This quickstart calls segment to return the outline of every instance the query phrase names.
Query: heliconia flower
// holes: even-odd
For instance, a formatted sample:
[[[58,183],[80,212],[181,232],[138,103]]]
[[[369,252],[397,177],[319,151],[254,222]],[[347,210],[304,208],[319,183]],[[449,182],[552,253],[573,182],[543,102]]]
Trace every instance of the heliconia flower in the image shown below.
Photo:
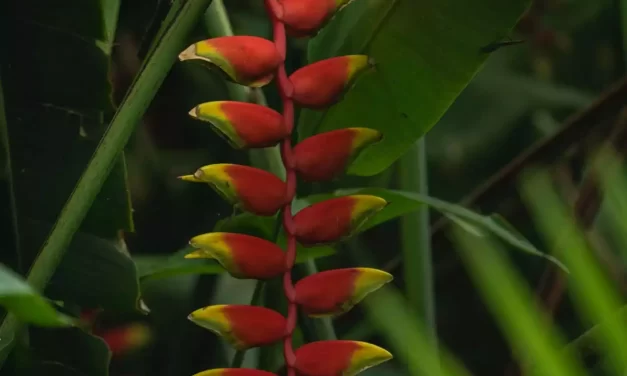
[[[281,114],[267,107],[255,104],[233,101],[217,101],[199,104],[188,113],[193,117],[211,123],[218,134],[226,138],[230,145],[237,149],[254,148],[263,148],[273,146],[288,135],[287,129],[285,128]]]
[[[281,19],[285,25],[288,33],[295,37],[303,37],[315,35],[335,13],[350,2],[352,0],[280,0],[284,11]]]
[[[352,160],[354,160],[365,147],[382,139],[382,134],[377,130],[366,128],[347,128],[323,133],[307,138],[296,145],[293,151],[296,170],[303,179],[309,181],[320,181],[329,180],[341,174]]]
[[[190,321],[221,336],[237,350],[242,350],[271,344],[281,339],[285,335],[286,319],[277,312],[264,307],[243,305],[213,305],[192,312],[188,317]]]
[[[312,205],[301,210],[294,216],[295,234],[298,241],[305,246],[311,246],[332,243],[349,237],[358,231],[364,223],[388,204],[385,200],[379,197],[370,195],[350,195],[326,200]]]
[[[252,236],[236,233],[214,232],[196,236],[189,241],[190,245],[199,249],[187,254],[184,258],[215,258],[234,278],[246,278],[263,280],[276,277],[285,272],[286,268],[285,261],[285,253],[275,244],[266,240]]]
[[[273,373],[266,371],[254,369],[246,368],[222,368],[218,369],[214,369],[206,370],[195,374],[192,376],[278,376]]]
[[[306,108],[315,109],[322,109],[330,106],[338,102],[344,94],[353,84],[360,74],[366,71],[374,65],[373,61],[367,56],[363,55],[350,55],[326,59],[305,66],[297,70],[289,77],[294,89],[293,98],[296,104]]]
[[[273,42],[263,38],[252,36],[225,36],[202,41],[192,44],[178,55],[181,61],[193,59],[203,60],[220,69],[228,79],[239,84],[252,87],[260,87],[269,83],[274,78],[274,71],[283,62]]]
[[[309,343],[297,349],[295,353],[296,357],[295,367],[299,375],[306,376],[328,376],[332,375],[353,376],[366,369],[375,366],[392,358],[392,354],[384,349],[369,343],[357,341],[339,340],[329,340]]]
[[[326,271],[314,274],[301,279],[295,286],[296,296],[296,301],[302,308],[304,312],[314,317],[330,315],[338,315],[348,311],[368,294],[378,289],[393,279],[393,275],[380,270],[369,268],[346,268]]]
[[[100,331],[95,331],[94,335],[101,337],[109,347],[113,356],[119,356],[136,350],[148,344],[152,337],[152,333],[149,327],[142,323],[134,323],[124,326],[122,326]]]
[[[286,184],[276,176],[266,171],[248,166],[232,164],[214,164],[201,167],[192,175],[178,177],[185,181],[209,184],[229,203],[251,213],[262,216],[272,216],[286,203]]]

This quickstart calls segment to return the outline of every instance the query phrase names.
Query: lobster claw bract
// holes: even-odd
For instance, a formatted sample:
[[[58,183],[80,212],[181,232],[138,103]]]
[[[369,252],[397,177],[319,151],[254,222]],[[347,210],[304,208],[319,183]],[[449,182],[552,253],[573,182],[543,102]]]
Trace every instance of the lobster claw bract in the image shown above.
[[[227,139],[230,145],[237,149],[262,148],[273,146],[289,135],[284,125],[282,115],[267,107],[255,104],[233,101],[215,101],[200,104],[193,108],[189,113],[192,117],[212,124],[217,133]]]
[[[340,175],[365,147],[381,140],[383,135],[377,130],[366,128],[345,128],[315,135],[305,139],[296,145],[293,152],[296,172],[306,181],[323,181],[332,179]]]
[[[190,245],[198,249],[186,255],[185,258],[212,258],[217,260],[233,277],[241,279],[245,278],[263,280],[276,277],[285,272],[286,268],[285,259],[285,253],[275,244],[263,239],[248,235],[235,233],[214,232],[196,236],[189,241]]]
[[[204,61],[219,69],[229,80],[239,84],[251,87],[261,87],[267,84],[273,79],[275,70],[283,62],[273,42],[263,38],[252,36],[227,36],[204,40],[193,44],[179,54],[180,61],[197,59]]]
[[[243,350],[275,343],[284,336],[286,324],[285,318],[277,312],[264,307],[244,305],[213,305],[193,311],[188,317],[190,321],[221,336],[237,350]]]
[[[315,35],[334,15],[338,11],[352,0],[281,0],[283,11],[281,19],[286,26],[287,32],[294,37],[307,37]]]
[[[194,374],[193,376],[277,376],[276,374],[266,371],[254,369],[246,368],[221,368],[217,369],[213,369],[207,370]]]
[[[392,358],[392,355],[386,350],[380,347],[364,342],[343,340],[330,340],[326,341],[319,341],[306,344],[296,350],[296,358],[295,367],[299,375],[308,376],[325,376],[334,375],[353,376],[366,369],[384,362]]]
[[[199,168],[193,175],[186,175],[178,178],[186,181],[209,184],[228,202],[248,212],[261,216],[272,216],[286,203],[286,184],[276,176],[266,171],[248,166],[232,164],[214,164]]]
[[[304,66],[293,73],[290,77],[294,89],[293,100],[302,107],[313,109],[324,109],[340,101],[344,94],[354,83],[359,76],[374,66],[373,60],[364,55],[350,55],[326,59]]]
[[[330,270],[310,275],[297,282],[295,286],[296,301],[307,314],[314,317],[330,315],[336,316],[348,311],[367,295],[393,280],[392,274],[376,269],[368,268],[345,268]]]
[[[349,195],[326,200],[312,205],[301,210],[294,216],[295,234],[298,241],[305,246],[310,246],[333,243],[351,236],[359,230],[364,223],[387,205],[387,201],[379,197],[370,195]]]

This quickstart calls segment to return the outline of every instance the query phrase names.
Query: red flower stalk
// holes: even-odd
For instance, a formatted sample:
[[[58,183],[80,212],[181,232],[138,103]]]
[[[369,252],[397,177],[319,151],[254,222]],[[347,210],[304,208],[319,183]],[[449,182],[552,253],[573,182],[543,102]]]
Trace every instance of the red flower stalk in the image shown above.
[[[307,138],[292,149],[291,136],[294,126],[294,105],[320,110],[338,102],[360,74],[373,66],[372,59],[363,55],[350,55],[323,60],[301,68],[288,77],[284,64],[287,34],[298,37],[314,35],[332,16],[351,0],[263,0],[272,22],[274,43],[258,37],[222,37],[199,42],[187,48],[180,56],[181,60],[201,59],[219,68],[232,81],[252,87],[263,86],[276,77],[282,104],[282,113],[256,105],[225,101],[200,104],[189,113],[194,117],[208,122],[237,149],[268,147],[280,143],[282,161],[286,170],[286,182],[268,172],[251,167],[229,164],[206,165],[191,175],[182,176],[181,180],[209,184],[230,203],[255,215],[272,216],[279,210],[287,246],[285,252],[273,243],[247,235],[215,232],[196,236],[189,242],[196,249],[185,258],[214,258],[235,278],[269,279],[282,275],[284,293],[287,300],[287,317],[264,307],[236,305],[215,305],[196,310],[188,317],[191,321],[222,336],[238,350],[271,344],[282,339],[287,376],[323,376],[352,375],[391,358],[391,353],[372,344],[354,341],[323,341],[307,344],[294,351],[292,344],[292,336],[297,324],[297,306],[312,317],[341,314],[349,310],[367,295],[392,280],[392,275],[379,270],[367,268],[350,268],[326,271],[303,278],[294,286],[291,276],[296,257],[297,241],[306,246],[336,242],[353,235],[374,215],[387,206],[385,199],[369,195],[355,195],[336,198],[317,203],[292,214],[292,203],[296,195],[297,174],[306,181],[330,180],[342,173],[363,148],[381,139],[381,132],[366,128],[349,128],[325,133]],[[248,369],[223,368],[201,372],[195,376],[272,376],[267,372]]]

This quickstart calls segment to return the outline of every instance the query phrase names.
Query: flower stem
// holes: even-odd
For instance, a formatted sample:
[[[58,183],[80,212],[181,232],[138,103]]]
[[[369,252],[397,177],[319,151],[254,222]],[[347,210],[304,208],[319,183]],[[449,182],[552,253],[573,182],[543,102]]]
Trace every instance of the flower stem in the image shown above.
[[[437,340],[435,310],[435,301],[433,287],[433,275],[430,232],[429,209],[426,205],[416,212],[405,216],[401,221],[402,244],[405,269],[404,273],[406,294],[411,308],[419,315],[423,325],[431,340],[433,346],[437,348]],[[418,193],[424,195],[428,195],[428,180],[426,154],[426,143],[423,137],[414,145],[400,161],[400,181],[401,189]]]
[[[282,100],[282,111],[283,119],[288,135],[281,143],[281,156],[285,167],[287,188],[286,197],[286,204],[282,211],[283,221],[287,244],[286,271],[283,278],[283,284],[284,292],[288,302],[287,327],[285,333],[283,350],[287,372],[287,376],[295,376],[295,356],[292,341],[292,336],[297,324],[297,308],[295,300],[295,292],[291,275],[295,260],[297,243],[294,231],[294,221],[292,213],[292,203],[296,194],[296,173],[293,167],[291,137],[294,124],[294,103],[292,99],[293,87],[287,75],[284,62],[278,68],[276,74],[279,92]],[[277,0],[265,0],[266,9],[272,21],[273,37],[279,55],[285,60],[287,46],[285,25],[278,19],[276,11],[282,9]]]

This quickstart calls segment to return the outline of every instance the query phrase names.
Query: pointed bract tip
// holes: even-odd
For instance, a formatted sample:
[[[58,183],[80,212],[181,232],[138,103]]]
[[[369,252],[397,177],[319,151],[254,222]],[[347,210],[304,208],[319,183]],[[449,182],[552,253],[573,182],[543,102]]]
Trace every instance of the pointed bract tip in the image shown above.
[[[179,61],[182,61],[194,59],[198,58],[196,52],[196,46],[197,45],[193,44],[189,46],[183,51],[178,55]]]
[[[189,253],[184,256],[185,259],[191,259],[210,258],[214,258],[211,255],[204,250],[200,249],[198,249]]]
[[[195,175],[184,175],[182,176],[178,176],[177,179],[185,181],[192,182],[201,183],[202,181],[198,179]]]

